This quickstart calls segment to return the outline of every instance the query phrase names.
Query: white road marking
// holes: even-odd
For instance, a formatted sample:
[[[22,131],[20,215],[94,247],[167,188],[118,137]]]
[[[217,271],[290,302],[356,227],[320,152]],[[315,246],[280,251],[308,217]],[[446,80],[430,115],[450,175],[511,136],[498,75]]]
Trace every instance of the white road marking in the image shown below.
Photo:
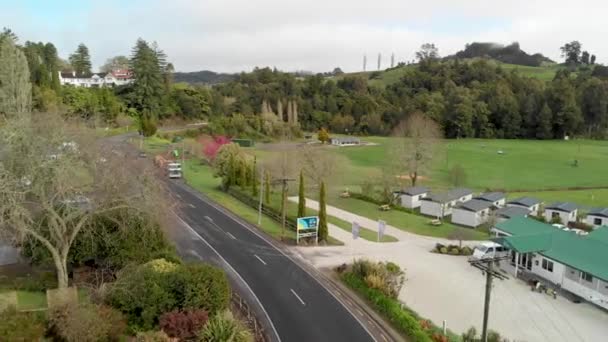
[[[192,208],[196,208],[196,206],[190,203],[189,206]]]
[[[229,232],[226,232],[227,235],[233,239],[236,240],[236,237]]]
[[[300,301],[302,305],[306,305],[305,303],[297,293],[292,289],[290,289],[290,290],[295,297]]]
[[[260,256],[254,254],[254,255],[263,265],[267,265],[267,263],[259,257]]]
[[[180,199],[182,198],[181,195],[180,195],[176,193],[175,196]]]
[[[213,219],[212,218],[208,216],[204,216],[204,218],[208,221],[213,223]]]

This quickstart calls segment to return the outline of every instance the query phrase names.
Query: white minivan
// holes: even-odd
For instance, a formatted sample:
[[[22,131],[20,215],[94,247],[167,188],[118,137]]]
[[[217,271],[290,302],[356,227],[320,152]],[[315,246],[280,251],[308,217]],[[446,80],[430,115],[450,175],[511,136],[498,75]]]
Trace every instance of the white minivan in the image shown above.
[[[179,163],[169,163],[167,166],[168,175],[170,179],[180,178],[182,177],[182,173],[181,164]]]
[[[493,242],[483,242],[474,248],[473,255],[472,253],[471,259],[480,260],[508,256],[509,250],[501,245]]]

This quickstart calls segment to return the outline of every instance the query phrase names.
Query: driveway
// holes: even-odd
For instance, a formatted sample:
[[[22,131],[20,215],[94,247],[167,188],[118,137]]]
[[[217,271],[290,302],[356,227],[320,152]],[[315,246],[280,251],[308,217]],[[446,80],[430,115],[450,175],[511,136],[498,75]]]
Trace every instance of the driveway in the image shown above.
[[[468,265],[465,257],[434,254],[429,252],[436,242],[446,242],[441,239],[419,236],[387,226],[386,233],[395,236],[400,241],[392,243],[377,243],[358,239],[353,241],[348,235],[345,246],[325,247],[295,247],[299,254],[317,267],[331,267],[360,258],[395,262],[405,269],[407,280],[399,298],[422,316],[430,319],[439,325],[446,319],[448,328],[459,334],[474,325],[480,332],[483,312],[485,278],[480,271]],[[511,340],[524,341],[603,341],[608,335],[608,313],[586,303],[575,304],[562,297],[554,298],[534,292],[520,280],[510,278],[503,281],[495,280],[492,294],[489,324],[491,329],[498,331]],[[377,222],[331,206],[327,206],[328,214],[350,222],[357,221],[362,227],[377,230]],[[318,209],[318,202],[307,199],[307,206],[313,209]]]

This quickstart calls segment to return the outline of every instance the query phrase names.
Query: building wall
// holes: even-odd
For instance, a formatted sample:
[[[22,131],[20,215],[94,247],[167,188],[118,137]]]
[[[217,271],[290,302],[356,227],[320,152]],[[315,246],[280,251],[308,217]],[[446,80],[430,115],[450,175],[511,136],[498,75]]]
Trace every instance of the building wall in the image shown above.
[[[482,224],[488,220],[489,213],[489,209],[485,209],[479,212],[473,212],[466,210],[458,208],[453,208],[451,220],[453,223],[467,226],[472,227],[476,227]]]
[[[576,215],[577,211],[576,210],[570,213],[549,209],[545,209],[545,218],[547,222],[551,222],[554,213],[558,214],[563,224],[567,224],[569,222],[575,222],[576,220]]]
[[[442,206],[440,203],[429,201],[421,201],[421,214],[436,217],[442,217]],[[444,212],[444,216],[448,214]]]
[[[581,278],[581,272],[575,269],[566,266],[566,273],[561,287],[579,296],[592,303],[602,307],[608,310],[608,300],[607,289],[608,283],[605,282],[594,277],[591,282],[589,282]]]
[[[499,208],[504,207],[506,201],[507,200],[503,198],[503,199],[496,201],[494,203],[493,202],[494,206],[499,207]]]
[[[590,225],[597,227],[597,226],[608,225],[608,218],[607,218],[600,216],[591,215],[587,215],[585,222]],[[594,223],[595,219],[599,219],[601,223],[600,224],[596,224]]]
[[[405,194],[401,194],[401,204],[403,207],[410,208],[417,208],[421,206],[421,202],[420,199],[425,197],[427,195],[425,194],[415,195],[413,196]]]
[[[550,281],[555,284],[561,284],[564,273],[566,267],[562,264],[538,254],[537,253],[532,262],[532,272]],[[542,263],[543,259],[553,263],[553,272],[549,271],[542,268]]]

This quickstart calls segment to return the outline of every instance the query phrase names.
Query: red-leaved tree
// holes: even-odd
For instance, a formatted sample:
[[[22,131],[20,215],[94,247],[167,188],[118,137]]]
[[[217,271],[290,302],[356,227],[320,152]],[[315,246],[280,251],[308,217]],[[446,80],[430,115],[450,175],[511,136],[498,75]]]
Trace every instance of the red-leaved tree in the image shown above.
[[[227,144],[231,142],[229,138],[225,136],[216,136],[215,138],[209,139],[202,138],[199,142],[203,145],[203,153],[209,161],[213,161],[215,158],[221,146]]]
[[[195,337],[197,333],[201,330],[208,320],[208,313],[204,310],[189,310],[183,311],[175,310],[162,314],[159,320],[159,326],[169,337],[176,338],[180,340],[189,340]]]

